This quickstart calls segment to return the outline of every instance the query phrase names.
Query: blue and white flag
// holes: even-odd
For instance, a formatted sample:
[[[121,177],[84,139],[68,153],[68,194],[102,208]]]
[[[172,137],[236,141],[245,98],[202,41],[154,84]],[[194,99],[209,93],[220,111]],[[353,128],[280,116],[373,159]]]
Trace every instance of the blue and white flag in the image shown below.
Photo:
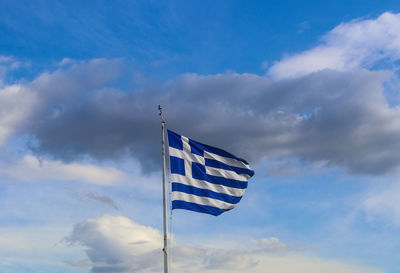
[[[214,215],[218,215],[235,207],[243,196],[248,184],[247,180],[254,175],[254,171],[250,169],[248,163],[243,159],[237,157],[223,150],[203,144],[168,130],[169,153],[170,157],[172,192],[172,209],[185,209]]]

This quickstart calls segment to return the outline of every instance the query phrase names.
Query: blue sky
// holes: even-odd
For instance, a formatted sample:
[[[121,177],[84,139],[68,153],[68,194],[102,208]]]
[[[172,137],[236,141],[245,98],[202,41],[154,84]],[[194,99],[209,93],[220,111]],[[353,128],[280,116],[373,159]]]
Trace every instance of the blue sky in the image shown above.
[[[400,5],[395,1],[137,1],[71,1],[2,1],[0,17],[0,272],[156,272],[162,269],[160,142],[160,128],[156,106],[162,103],[169,128],[196,140],[226,149],[248,160],[257,172],[238,207],[218,217],[175,210],[172,217],[172,272],[218,272],[397,273],[399,268],[400,234],[399,183],[400,161],[397,151],[400,145],[399,73],[400,45]]]

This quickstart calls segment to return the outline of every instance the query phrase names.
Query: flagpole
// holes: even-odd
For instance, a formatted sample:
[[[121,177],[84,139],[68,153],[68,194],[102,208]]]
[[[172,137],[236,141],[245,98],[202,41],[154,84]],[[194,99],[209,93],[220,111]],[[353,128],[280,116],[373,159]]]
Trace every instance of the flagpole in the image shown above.
[[[167,198],[166,193],[167,195],[166,187],[167,189],[166,182],[166,169],[165,148],[165,126],[166,122],[163,118],[162,108],[159,104],[158,108],[159,112],[160,119],[161,118],[162,140],[162,167],[163,189],[163,219],[164,245],[163,249],[164,255],[164,273],[169,273],[168,256],[168,247],[167,226]]]

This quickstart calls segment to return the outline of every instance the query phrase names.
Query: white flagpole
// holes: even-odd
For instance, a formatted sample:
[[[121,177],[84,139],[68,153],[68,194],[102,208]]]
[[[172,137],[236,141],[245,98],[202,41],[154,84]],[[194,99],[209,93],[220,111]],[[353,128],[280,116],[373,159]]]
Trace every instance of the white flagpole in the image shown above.
[[[164,255],[164,273],[169,273],[168,256],[168,247],[167,226],[167,205],[166,207],[167,198],[166,193],[167,195],[166,187],[167,189],[166,180],[166,169],[165,148],[165,124],[166,124],[163,118],[162,109],[160,105],[158,106],[159,114],[161,119],[162,139],[162,165],[163,187],[163,223],[164,241],[164,245],[163,249]]]

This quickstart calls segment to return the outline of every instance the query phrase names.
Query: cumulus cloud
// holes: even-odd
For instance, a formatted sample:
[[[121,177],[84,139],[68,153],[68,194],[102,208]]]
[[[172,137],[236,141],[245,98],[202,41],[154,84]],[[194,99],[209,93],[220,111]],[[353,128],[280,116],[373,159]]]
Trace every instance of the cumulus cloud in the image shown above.
[[[29,100],[23,111],[14,111],[18,117],[2,124],[10,131],[3,133],[5,139],[15,132],[26,133],[37,141],[31,147],[35,153],[48,155],[67,162],[88,156],[98,160],[113,159],[126,156],[132,157],[139,161],[144,170],[152,171],[160,167],[160,126],[157,114],[157,105],[162,104],[170,128],[197,140],[226,149],[257,164],[263,160],[294,161],[319,165],[341,167],[352,173],[380,175],[400,172],[400,156],[395,152],[399,146],[400,132],[400,107],[391,106],[385,95],[385,83],[397,77],[389,71],[370,71],[363,68],[383,58],[398,59],[397,27],[398,15],[386,13],[375,20],[361,20],[342,24],[327,34],[324,44],[320,46],[324,51],[339,48],[345,52],[355,52],[333,60],[341,65],[324,65],[325,60],[316,62],[320,67],[307,71],[310,66],[302,64],[304,71],[299,74],[290,70],[297,58],[308,58],[316,49],[282,60],[275,68],[282,64],[280,72],[288,76],[273,80],[265,76],[230,73],[211,75],[186,74],[163,84],[147,87],[141,90],[128,91],[113,88],[112,82],[120,75],[123,65],[120,60],[107,60],[101,59],[82,62],[66,62],[56,71],[43,73],[31,82],[18,85],[20,91],[8,101],[0,97],[0,104],[19,106],[19,101]],[[10,117],[4,112],[0,117],[0,122]],[[364,51],[358,49],[362,45],[366,47]],[[375,43],[363,43],[369,39]],[[386,35],[381,40],[379,35]]]
[[[161,233],[154,228],[143,226],[133,222],[127,218],[120,216],[106,216],[96,219],[89,219],[76,225],[71,235],[65,239],[68,242],[82,245],[86,248],[86,252],[93,266],[92,272],[121,272],[129,270],[145,272],[150,271],[160,271],[162,267],[162,257],[161,246],[163,241]]]
[[[126,93],[116,90],[102,90],[88,97],[83,104],[79,97],[72,104],[59,102],[63,109],[56,115],[43,117],[41,122],[33,125],[29,130],[40,142],[40,152],[44,152],[65,160],[70,160],[88,154],[99,159],[113,158],[127,154],[138,158],[146,169],[159,166],[159,150],[160,130],[155,108],[160,102],[163,106],[170,128],[201,141],[227,149],[254,162],[264,158],[281,157],[297,157],[308,162],[325,162],[329,165],[344,167],[351,172],[357,173],[380,174],[398,171],[400,159],[397,153],[393,153],[398,144],[400,130],[398,125],[399,109],[389,107],[385,98],[383,84],[390,75],[388,73],[359,70],[351,72],[324,71],[293,80],[272,81],[264,77],[248,74],[223,74],[206,76],[194,75],[187,75],[157,88]]]
[[[84,246],[87,254],[93,266],[92,272],[123,272],[128,271],[153,272],[162,270],[163,264],[163,255],[161,250],[163,241],[161,232],[153,228],[141,225],[133,222],[125,217],[108,215],[95,219],[89,219],[76,225],[71,235],[65,239],[67,242]],[[202,247],[186,246],[176,246],[171,250],[173,254],[172,259],[173,267],[181,272],[195,272],[200,269],[217,270],[222,268],[226,270],[245,270],[253,267],[258,263],[250,256],[254,252],[272,252],[277,253],[286,250],[286,245],[282,243],[276,238],[271,238],[260,242],[256,241],[254,249],[224,249],[212,247],[208,249]]]
[[[101,167],[96,165],[73,163],[63,163],[63,161],[40,159],[32,155],[25,155],[23,158],[16,162],[8,163],[1,166],[0,174],[10,179],[29,182],[40,181],[49,181],[54,180],[61,181],[81,181],[94,184],[104,185],[108,185],[120,182],[127,178],[123,172],[111,167]],[[107,202],[111,205],[109,200],[92,194],[86,197],[92,200],[96,199],[98,201]]]
[[[298,253],[277,238],[265,238],[258,240],[252,240],[251,244],[245,243],[246,246],[224,247],[224,241],[214,241],[213,246],[206,245],[199,247],[178,245],[171,249],[172,268],[174,272],[223,272],[242,271],[258,273],[265,272],[265,268],[272,268],[280,272],[299,272],[354,273],[375,273],[384,272],[378,269],[363,267],[342,262],[318,258]],[[163,262],[163,256],[161,251],[162,243],[162,234],[158,230],[135,223],[127,218],[120,216],[106,216],[100,218],[87,220],[76,225],[71,235],[65,239],[69,243],[82,245],[85,249],[92,266],[92,272],[158,272],[162,270]],[[76,264],[70,260],[68,264]]]
[[[388,12],[383,14],[376,19],[366,20],[356,20],[341,24],[325,35],[322,40],[322,44],[304,52],[287,57],[282,60],[277,62],[269,69],[268,74],[272,77],[277,79],[297,77],[321,70],[328,69],[339,71],[345,71],[354,69],[360,67],[370,67],[379,61],[387,59],[391,61],[399,60],[400,56],[400,35],[398,31],[400,24],[400,14],[395,14]]]
[[[104,84],[118,76],[121,65],[121,60],[115,59],[111,60],[99,59],[94,59],[87,62],[75,63],[65,69],[60,69],[52,73],[43,73],[31,82],[23,84],[16,84],[0,86],[0,146],[2,146],[7,139],[21,129],[33,124],[38,124],[51,116],[56,116],[63,104],[67,103],[76,98],[76,94],[89,93],[96,89],[104,86]],[[5,65],[7,70],[12,69],[15,65],[15,61]],[[10,57],[1,57],[0,62],[14,60]]]

